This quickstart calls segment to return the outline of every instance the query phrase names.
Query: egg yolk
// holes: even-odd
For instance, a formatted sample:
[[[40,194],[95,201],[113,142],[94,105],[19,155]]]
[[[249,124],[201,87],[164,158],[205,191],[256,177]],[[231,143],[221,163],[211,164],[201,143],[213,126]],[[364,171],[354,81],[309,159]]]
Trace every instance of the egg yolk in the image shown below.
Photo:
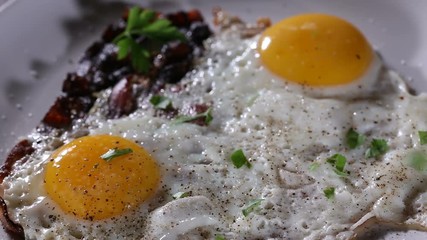
[[[119,215],[128,210],[138,206],[152,196],[160,182],[160,174],[157,164],[149,154],[139,145],[122,137],[105,135],[96,135],[79,138],[63,146],[54,152],[45,168],[45,188],[48,194],[64,211],[82,219],[93,220],[104,219]],[[111,158],[107,160],[105,155],[108,151]]]
[[[265,30],[258,43],[258,49],[262,63],[269,70],[285,79],[299,84],[311,86],[330,86],[346,84],[356,80],[366,72],[372,61],[373,57],[373,51],[366,39],[358,29],[344,20],[337,17],[323,14],[304,14],[291,17],[283,20]]]

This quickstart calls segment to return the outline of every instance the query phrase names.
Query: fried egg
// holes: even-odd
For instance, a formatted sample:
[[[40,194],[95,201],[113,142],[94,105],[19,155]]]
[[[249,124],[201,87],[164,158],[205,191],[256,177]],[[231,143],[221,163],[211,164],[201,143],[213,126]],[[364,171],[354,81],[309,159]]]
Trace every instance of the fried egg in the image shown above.
[[[400,76],[385,66],[360,31],[345,20],[322,14],[305,14],[291,17],[275,24],[259,35],[243,39],[240,34],[242,25],[236,25],[220,32],[206,42],[206,56],[199,61],[196,69],[182,80],[180,93],[168,87],[159,93],[168,97],[176,108],[183,109],[193,104],[211,105],[213,120],[207,127],[188,122],[180,123],[156,115],[148,97],[140,100],[138,110],[129,116],[114,120],[107,120],[99,109],[102,98],[83,125],[89,132],[88,136],[74,139],[68,134],[59,137],[67,143],[56,150],[39,149],[26,160],[16,165],[14,171],[3,181],[4,197],[12,220],[22,225],[28,239],[213,239],[221,237],[227,239],[351,239],[360,226],[371,219],[427,227],[426,171],[415,167],[408,160],[414,152],[427,153],[427,147],[419,140],[418,131],[427,131],[427,95],[411,96]],[[345,143],[350,128],[365,138],[354,150]],[[375,140],[383,140],[388,147],[373,157],[367,153]],[[248,163],[237,169],[231,157],[236,150],[242,150]],[[346,158],[341,170],[328,161],[337,154]],[[106,161],[104,153],[126,149],[125,153]]]

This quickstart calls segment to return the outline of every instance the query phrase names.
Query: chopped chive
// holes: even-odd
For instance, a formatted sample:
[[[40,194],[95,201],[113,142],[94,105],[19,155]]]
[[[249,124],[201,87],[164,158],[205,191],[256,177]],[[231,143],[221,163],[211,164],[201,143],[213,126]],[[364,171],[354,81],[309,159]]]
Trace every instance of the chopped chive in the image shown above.
[[[251,213],[256,210],[264,199],[257,199],[250,202],[250,203],[245,206],[242,210],[242,214],[246,217]]]
[[[213,119],[212,114],[212,109],[210,106],[205,112],[198,114],[194,116],[181,116],[174,119],[173,123],[175,124],[179,124],[187,122],[189,122],[202,118],[206,119],[205,120],[205,124],[208,126]]]
[[[155,95],[151,97],[150,102],[155,108],[160,109],[169,109],[173,107],[171,99],[168,98],[163,96],[157,95]]]
[[[335,188],[333,187],[328,187],[323,190],[323,191],[326,198],[330,200],[334,198],[335,194]]]
[[[188,197],[191,195],[191,192],[178,192],[174,194],[173,197],[175,199],[179,199],[183,198]]]
[[[226,240],[224,236],[222,235],[215,235],[215,240]]]
[[[128,154],[133,152],[133,150],[129,148],[122,149],[112,148],[114,149],[109,149],[107,152],[100,156],[102,159],[107,161],[108,162],[117,157]]]
[[[309,165],[309,170],[311,171],[315,171],[319,168],[320,164],[316,162],[312,163]]]

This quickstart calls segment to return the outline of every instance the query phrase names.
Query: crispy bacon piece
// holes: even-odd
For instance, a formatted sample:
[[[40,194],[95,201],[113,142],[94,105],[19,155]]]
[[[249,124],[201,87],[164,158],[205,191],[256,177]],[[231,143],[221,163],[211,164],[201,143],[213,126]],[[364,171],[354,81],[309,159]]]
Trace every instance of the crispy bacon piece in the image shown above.
[[[192,24],[191,25],[190,30],[188,34],[188,37],[194,42],[199,45],[202,45],[204,40],[211,36],[213,34],[212,33],[209,27],[206,23],[200,22],[196,22]]]
[[[192,10],[188,12],[182,11],[162,16],[168,19],[186,35],[188,41],[184,43],[176,42],[171,42],[164,45],[160,52],[156,50],[153,54],[153,65],[148,74],[139,74],[134,71],[128,58],[117,60],[117,47],[112,43],[113,39],[125,29],[128,11],[117,21],[106,28],[101,38],[89,47],[80,61],[76,71],[68,74],[63,84],[64,96],[59,96],[44,117],[41,124],[37,128],[40,133],[47,134],[56,128],[55,134],[60,134],[71,126],[74,120],[85,118],[95,101],[96,92],[113,87],[108,102],[108,117],[115,118],[130,114],[136,109],[136,99],[141,92],[146,93],[159,91],[167,83],[177,83],[193,66],[194,56],[200,56],[203,50],[203,41],[212,34],[208,26],[204,21],[200,11]],[[34,150],[27,139],[17,144],[10,153],[5,163],[0,169],[0,184],[10,172],[16,161],[32,153]],[[4,200],[0,197],[0,210],[2,214],[1,220],[6,230],[15,239],[25,239],[22,227],[10,220]],[[178,109],[169,109],[158,114],[170,118],[177,115]],[[142,38],[137,40],[139,44],[146,44]],[[207,109],[195,109],[196,113]],[[202,118],[200,125],[204,124]]]
[[[90,109],[94,102],[91,97],[71,97],[61,96],[56,99],[54,104],[47,113],[43,119],[42,123],[55,128],[68,128],[71,124],[73,119],[80,118],[84,117],[85,115]]]
[[[184,27],[188,27],[190,23],[188,16],[185,12],[181,11],[178,12],[166,15],[166,18],[171,21],[173,25],[179,28]]]
[[[68,73],[65,80],[64,81],[62,91],[68,95],[69,96],[83,96],[91,94],[92,91],[89,80],[85,77],[80,76],[76,73]]]
[[[103,33],[102,38],[105,42],[112,42],[119,34],[123,32],[126,26],[126,22],[125,19],[120,19],[117,23],[114,24],[110,24],[107,28]],[[127,19],[127,16],[126,17]]]
[[[108,103],[109,110],[108,115],[111,118],[117,118],[122,116],[127,115],[134,111],[136,107],[136,103],[132,87],[132,81],[128,78],[124,78],[116,84],[112,90]]]
[[[193,9],[187,12],[187,14],[188,20],[193,23],[194,22],[203,22],[204,20],[202,14],[197,9]]]
[[[13,239],[18,240],[24,240],[25,238],[24,231],[21,225],[14,223],[10,218],[7,210],[7,206],[4,200],[0,196],[0,208],[1,214],[0,221],[2,222],[3,226],[6,231]]]
[[[25,139],[21,141],[13,147],[6,159],[5,163],[1,166],[0,171],[0,183],[2,183],[5,177],[10,174],[11,171],[15,162],[29,155],[35,151],[35,150],[32,146],[31,142]],[[9,217],[6,204],[1,196],[0,198],[0,212],[1,210],[0,220],[8,234],[14,239],[24,239],[24,233],[23,229],[20,225],[13,222]],[[3,192],[0,194],[3,195]]]
[[[164,60],[164,64],[168,64],[180,61],[187,58],[192,53],[192,49],[189,45],[188,43],[180,42],[175,41],[168,44],[161,48],[161,54]]]
[[[0,167],[0,183],[2,183],[4,179],[10,172],[15,162],[30,154],[34,152],[35,150],[32,146],[31,142],[25,139],[21,141],[13,147],[6,159],[5,163]]]

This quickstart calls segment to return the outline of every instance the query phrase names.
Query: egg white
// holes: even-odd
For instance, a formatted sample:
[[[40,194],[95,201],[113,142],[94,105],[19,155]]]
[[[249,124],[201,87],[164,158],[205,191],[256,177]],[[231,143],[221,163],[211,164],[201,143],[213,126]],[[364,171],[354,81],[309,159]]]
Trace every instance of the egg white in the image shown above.
[[[22,224],[29,239],[70,238],[101,239],[122,239],[140,237],[147,239],[203,238],[221,234],[228,239],[261,238],[317,239],[326,238],[348,239],[363,217],[376,217],[386,221],[427,223],[427,214],[406,216],[408,196],[416,195],[414,209],[427,209],[424,183],[427,174],[411,169],[406,162],[407,156],[414,148],[427,151],[426,147],[418,143],[417,130],[427,130],[427,95],[413,96],[408,93],[403,82],[396,73],[382,67],[381,61],[377,57],[364,79],[359,82],[345,86],[320,90],[303,88],[288,83],[271,74],[261,65],[254,45],[258,37],[242,40],[236,32],[226,31],[207,41],[207,56],[198,63],[198,67],[182,81],[183,90],[178,93],[167,88],[160,93],[171,98],[174,106],[181,108],[197,103],[212,103],[213,122],[206,127],[188,123],[175,125],[168,119],[156,116],[147,99],[140,100],[141,108],[128,117],[116,120],[106,120],[95,108],[85,123],[90,133],[119,135],[140,143],[157,160],[162,172],[161,186],[153,198],[139,208],[116,218],[97,222],[84,221],[65,214],[49,198],[43,188],[43,168],[51,152],[40,150],[4,180],[5,197],[12,220]],[[385,138],[390,146],[389,152],[379,159],[365,159],[364,153],[372,138]],[[346,168],[350,173],[348,178],[340,178],[324,160],[336,153],[341,153],[348,158]],[[351,126],[368,137],[367,143],[358,149],[350,150],[345,146],[345,134]],[[253,167],[236,169],[230,161],[230,154],[237,149],[243,150]],[[245,218],[242,214],[242,208],[254,199],[264,199],[258,209]],[[322,190],[331,186],[335,187],[335,200],[327,200]],[[173,200],[172,195],[178,192],[191,192],[192,197]],[[315,172],[308,169],[313,162],[319,162],[319,167]],[[418,196],[414,189],[420,190]]]

